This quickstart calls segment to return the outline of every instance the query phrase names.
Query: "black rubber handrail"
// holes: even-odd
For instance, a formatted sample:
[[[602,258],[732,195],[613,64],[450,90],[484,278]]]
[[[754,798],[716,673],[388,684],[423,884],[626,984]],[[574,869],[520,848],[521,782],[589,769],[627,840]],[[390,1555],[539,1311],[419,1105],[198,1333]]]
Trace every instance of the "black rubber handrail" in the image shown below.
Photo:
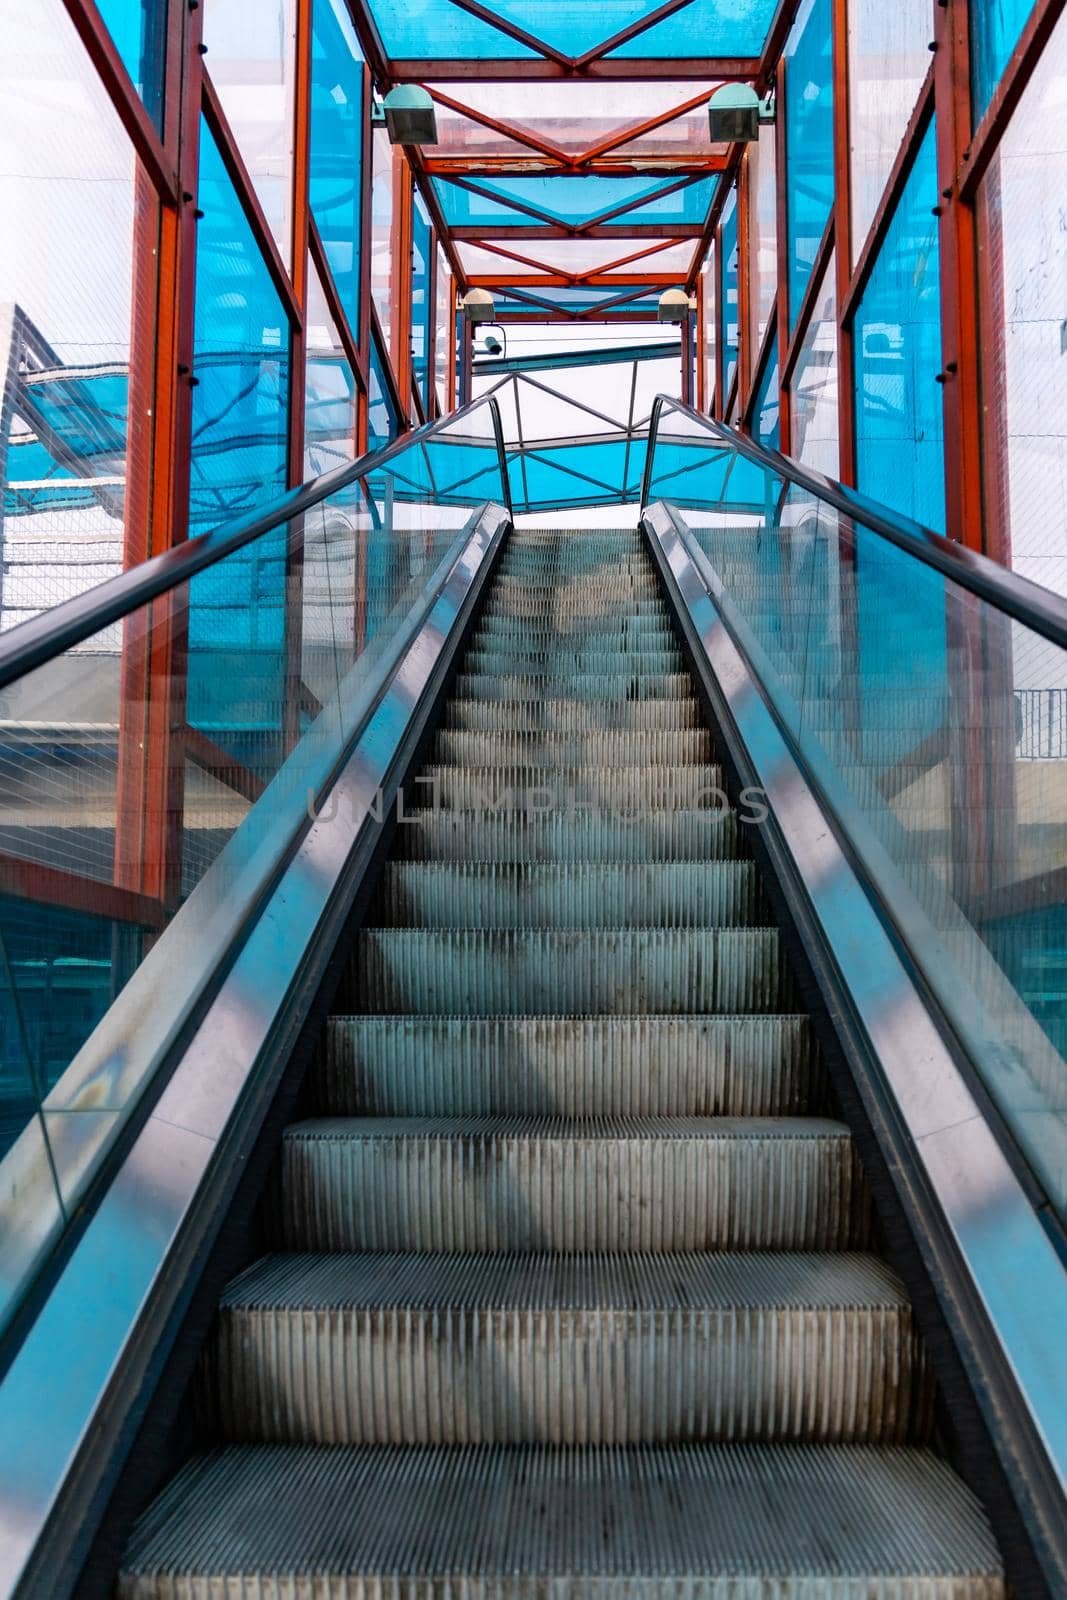
[[[703,426],[719,448],[730,448],[768,472],[800,487],[994,607],[1067,651],[1067,599],[979,554],[870,499],[857,490],[841,484],[670,397],[660,394],[654,401],[650,422],[648,451],[642,485],[641,511],[648,507],[660,415],[665,405]]]
[[[61,654],[239,550],[377,470],[408,449],[423,443],[486,404],[492,416],[505,508],[512,515],[506,451],[498,402],[491,396],[482,396],[445,417],[404,433],[388,445],[342,465],[284,493],[260,509],[234,519],[119,574],[43,612],[0,635],[0,689]]]

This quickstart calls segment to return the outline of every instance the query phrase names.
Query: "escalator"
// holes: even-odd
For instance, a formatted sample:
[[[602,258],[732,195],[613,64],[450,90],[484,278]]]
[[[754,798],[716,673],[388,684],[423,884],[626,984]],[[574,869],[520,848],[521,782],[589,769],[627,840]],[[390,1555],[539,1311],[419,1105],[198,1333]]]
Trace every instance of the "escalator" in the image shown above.
[[[724,774],[656,574],[634,531],[512,534],[429,756],[414,784],[310,1074],[305,1116],[286,1127],[266,1200],[265,1252],[227,1285],[193,1391],[201,1446],[139,1521],[123,1558],[117,1592],[127,1600],[193,1600],[196,1596],[588,1593],[993,1599],[1003,1593],[1002,1564],[982,1508],[937,1450],[933,1378],[903,1285],[881,1256],[868,1190],[849,1128],[835,1115],[826,1073],[750,848],[751,821],[726,803]]]
[[[91,927],[94,983],[111,1000],[52,1069],[16,1081],[0,1179],[0,1600],[309,1600],[616,1595],[725,1600],[1059,1600],[1067,1591],[1067,1423],[1059,1339],[1067,1319],[1064,1010],[1054,984],[1031,979],[1054,968],[1067,817],[1060,768],[1030,761],[1041,729],[1018,729],[1019,673],[1067,680],[1067,606],[673,401],[653,410],[639,528],[552,530],[512,526],[509,463],[496,402],[487,397],[0,637],[0,695],[16,782],[0,788],[0,827],[32,872],[53,861],[90,778],[108,883],[84,882],[79,913],[14,909],[40,936],[20,968],[0,937],[11,1017],[46,1002],[74,1038],[60,988],[86,965],[71,928]],[[77,680],[104,696],[92,763],[48,760]],[[279,628],[241,640],[246,568],[272,549]],[[187,768],[181,810],[162,810],[151,762]],[[160,846],[158,897],[128,884],[146,840]]]

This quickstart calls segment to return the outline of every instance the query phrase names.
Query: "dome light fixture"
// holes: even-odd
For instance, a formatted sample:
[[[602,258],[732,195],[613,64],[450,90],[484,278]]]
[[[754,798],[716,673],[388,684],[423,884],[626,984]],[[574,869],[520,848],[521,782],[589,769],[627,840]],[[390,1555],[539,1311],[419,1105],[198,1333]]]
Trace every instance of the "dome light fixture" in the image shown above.
[[[389,139],[392,144],[423,146],[438,144],[438,136],[434,103],[429,93],[418,85],[398,85],[386,95],[384,101],[384,116]]]
[[[469,323],[474,324],[495,322],[495,305],[491,294],[483,288],[475,288],[468,291],[463,297],[460,303],[463,314]]]
[[[710,136],[712,143],[752,143],[758,140],[761,125],[773,125],[775,118],[773,95],[761,101],[754,88],[747,84],[731,83],[722,86],[712,94],[707,106]]]
[[[658,301],[658,318],[660,322],[681,325],[686,323],[695,307],[689,296],[682,287],[666,289]]]

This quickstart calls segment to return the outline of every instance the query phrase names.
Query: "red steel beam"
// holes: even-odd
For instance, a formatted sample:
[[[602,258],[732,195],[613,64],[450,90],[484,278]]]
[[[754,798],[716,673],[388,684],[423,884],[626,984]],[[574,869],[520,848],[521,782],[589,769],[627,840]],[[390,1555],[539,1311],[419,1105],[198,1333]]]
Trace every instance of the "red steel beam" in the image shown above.
[[[497,82],[589,79],[616,82],[713,82],[754,80],[760,70],[761,58],[756,56],[737,57],[598,59],[579,70],[566,57],[563,61],[541,58],[493,58],[479,61],[462,58],[421,58],[392,60],[388,65],[388,79],[392,82]]]
[[[502,224],[488,229],[475,225],[453,225],[449,231],[456,241],[483,244],[487,238],[513,240],[539,245],[546,240],[567,239],[579,236],[579,229],[560,225],[533,227],[520,225]],[[624,226],[583,225],[580,230],[581,238],[615,240],[637,238],[668,240],[674,242],[685,240],[699,240],[703,237],[705,224],[656,224],[632,222]]]
[[[833,137],[835,184],[834,193],[835,283],[837,326],[839,480],[848,486],[856,484],[856,459],[853,336],[852,324],[843,319],[842,309],[850,278],[852,252],[850,98],[848,63],[848,0],[832,0]]]
[[[156,931],[164,926],[166,919],[164,907],[157,899],[83,875],[29,861],[3,851],[0,855],[0,893],[31,902],[89,914],[109,920],[137,925]]]
[[[640,176],[704,176],[725,171],[726,159],[717,153],[704,156],[697,154],[684,156],[636,156],[607,160],[568,163],[566,174],[613,177]],[[564,175],[564,170],[554,160],[549,166],[535,157],[491,156],[452,156],[423,158],[423,166],[428,175],[445,179],[462,178],[489,178]]]
[[[663,2],[646,15],[635,20],[599,45],[573,59],[575,69],[580,71],[611,53],[690,4],[692,0],[663,0]]]
[[[477,0],[450,0],[453,5],[480,20],[515,42],[523,45],[551,62],[570,70],[575,64],[573,58],[507,19],[501,17]]]
[[[421,85],[437,103],[508,139],[542,154],[564,166],[569,165],[570,157],[560,146],[507,122],[495,118],[449,96],[427,83]]]
[[[624,144],[635,141],[648,133],[677,119],[706,102],[707,96],[705,92],[644,121],[621,128],[611,135],[588,147],[576,160],[576,164],[586,164],[598,157],[602,157]],[[719,157],[720,162],[725,158]]]
[[[558,273],[545,273],[506,277],[491,275],[480,275],[470,278],[471,286],[493,289],[563,287],[620,288],[644,285],[666,287],[679,285],[677,275],[663,274],[618,273],[608,274],[595,272],[584,276],[579,280],[572,276]]]

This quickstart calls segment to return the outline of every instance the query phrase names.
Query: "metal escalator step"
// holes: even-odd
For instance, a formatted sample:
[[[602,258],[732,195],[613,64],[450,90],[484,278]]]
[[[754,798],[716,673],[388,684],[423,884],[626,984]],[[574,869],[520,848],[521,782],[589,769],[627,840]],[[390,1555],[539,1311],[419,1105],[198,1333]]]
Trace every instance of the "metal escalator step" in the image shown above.
[[[628,615],[646,615],[668,620],[666,604],[661,600],[649,597],[641,597],[631,600],[576,599],[568,604],[555,597],[543,597],[520,590],[513,596],[500,599],[491,596],[487,608],[490,614],[501,618],[524,619],[555,627],[560,624],[574,625],[585,622],[591,622],[603,617],[606,610],[617,610]]]
[[[593,1594],[643,1600],[966,1600],[1006,1600],[1000,1556],[980,1503],[946,1464],[926,1449],[906,1446],[717,1444],[664,1446],[329,1446],[261,1445],[228,1446],[194,1458],[137,1524],[117,1585],[123,1600],[406,1600],[553,1600]]]
[[[444,727],[481,731],[537,732],[546,731],[583,733],[600,730],[669,731],[704,728],[706,724],[700,702],[694,697],[689,699],[630,701],[595,701],[566,698],[484,702],[467,699],[451,699],[445,710]]]
[[[668,626],[656,623],[646,628],[633,628],[544,626],[488,627],[479,628],[471,637],[470,648],[483,652],[499,651],[529,653],[565,653],[579,655],[593,653],[630,653],[643,650],[665,651],[677,647],[677,637]]]
[[[405,786],[410,806],[473,810],[483,815],[494,813],[569,814],[588,806],[606,815],[625,815],[641,819],[655,811],[727,809],[723,770],[718,764],[675,766],[547,766],[540,764],[474,767],[432,764],[424,766],[414,782]]]
[[[419,1119],[329,1118],[292,1125],[286,1130],[274,1196],[274,1240],[281,1249],[323,1251],[377,1250],[446,1252],[569,1251],[841,1250],[866,1244],[869,1202],[848,1129],[840,1123],[814,1118],[607,1118],[584,1121],[512,1117]]]
[[[388,862],[367,917],[374,926],[398,928],[493,928],[696,927],[767,926],[770,916],[753,861],[627,864],[486,863],[476,860],[466,863]]]
[[[639,673],[628,671],[616,674],[600,672],[577,672],[567,680],[566,697],[586,700],[627,702],[648,699],[687,699],[693,695],[693,680],[688,672]],[[510,670],[502,673],[473,672],[469,667],[455,679],[453,690],[455,699],[501,700],[530,699],[559,696],[560,690],[554,677],[543,672],[518,674]]]
[[[463,660],[464,674],[496,674],[517,677],[535,675],[568,683],[577,672],[611,678],[616,684],[614,694],[619,697],[628,678],[634,675],[644,676],[683,673],[685,669],[684,657],[678,648],[667,650],[598,651],[568,653],[562,650],[545,651],[469,650]],[[692,679],[687,677],[688,693],[692,694]]]
[[[328,1024],[324,1047],[311,1072],[311,1085],[319,1110],[331,1114],[415,1116],[556,1115],[578,1118],[606,1116],[788,1116],[821,1111],[827,1090],[809,1019],[801,1015],[637,1017],[420,1017],[388,1016],[334,1016]]]
[[[714,757],[713,739],[707,728],[681,730],[595,730],[586,732],[518,731],[507,730],[481,731],[444,729],[436,735],[432,758],[436,764],[470,767],[585,766],[678,766],[710,763]]]
[[[717,861],[748,858],[750,827],[740,823],[734,810],[664,810],[633,819],[586,812],[538,816],[523,812],[499,816],[430,808],[406,812],[394,835],[393,859],[418,861],[545,862],[606,862]]]
[[[853,1254],[426,1255],[383,1253],[265,1256],[227,1287],[200,1380],[200,1406],[226,1439],[320,1443],[473,1444],[483,1443],[648,1444],[685,1440],[913,1443],[929,1436],[931,1389],[902,1284],[878,1258]]]
[[[364,928],[356,937],[347,977],[351,1011],[370,1014],[405,1012],[444,1015],[597,1015],[774,1013],[795,1010],[793,985],[783,964],[778,929],[662,930],[421,930]]]

